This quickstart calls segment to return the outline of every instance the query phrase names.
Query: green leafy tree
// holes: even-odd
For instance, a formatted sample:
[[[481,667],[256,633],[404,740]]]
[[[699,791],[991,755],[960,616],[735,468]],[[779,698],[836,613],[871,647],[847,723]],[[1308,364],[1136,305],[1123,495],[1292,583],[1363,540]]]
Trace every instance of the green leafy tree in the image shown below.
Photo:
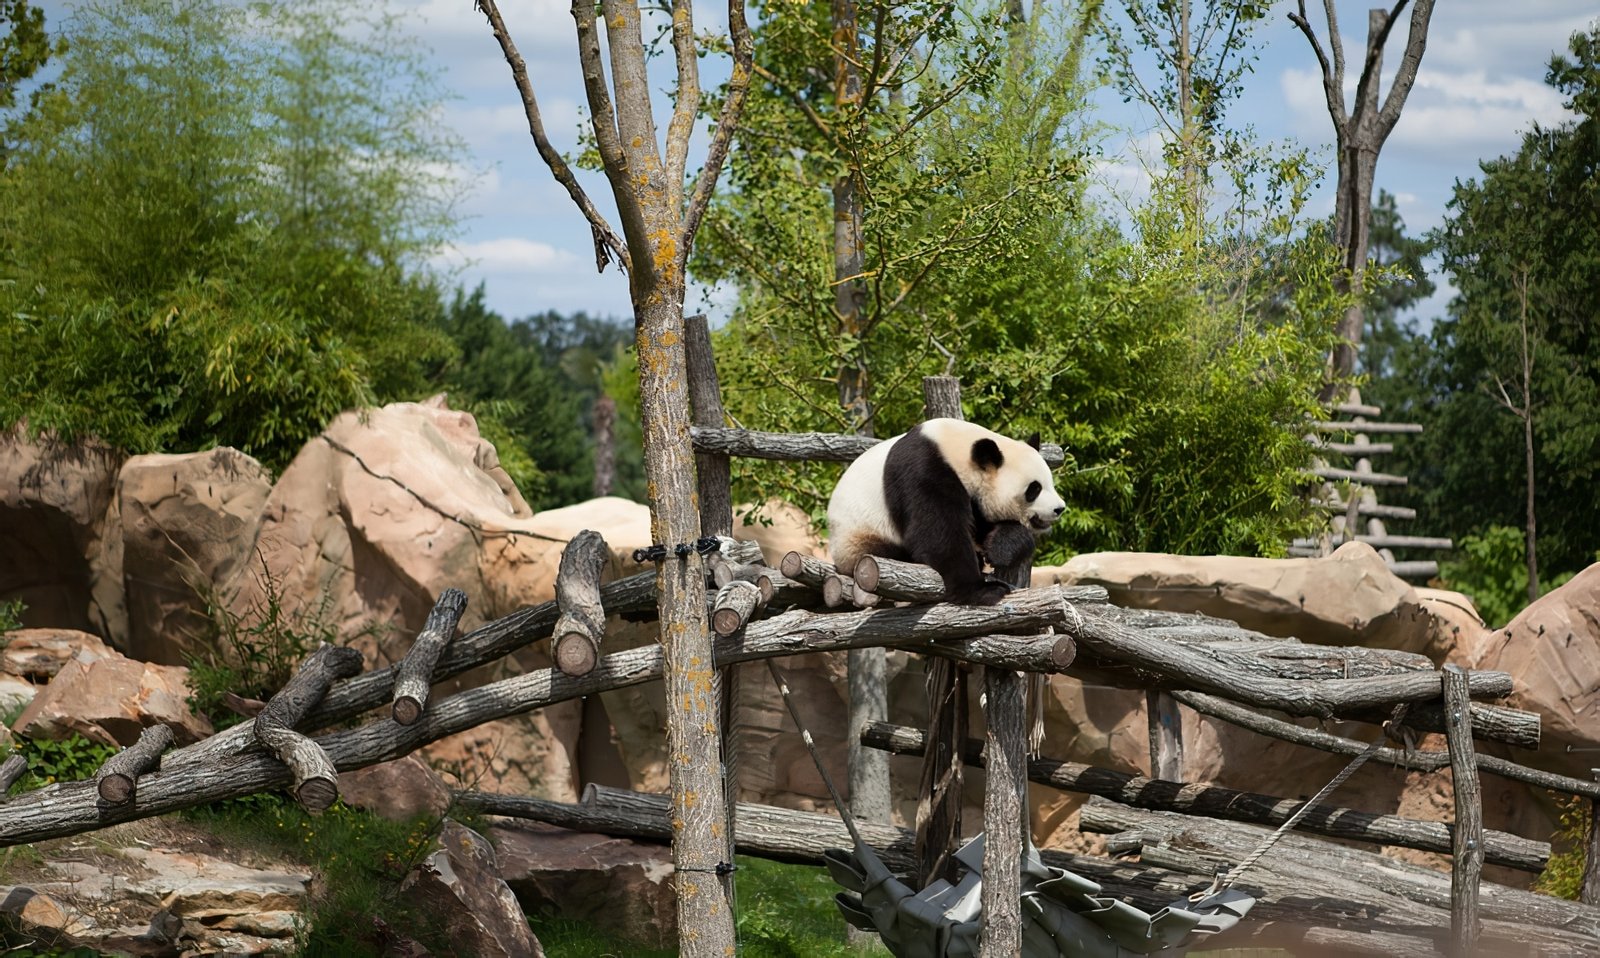
[[[1443,264],[1459,293],[1432,330],[1417,415],[1428,429],[1418,442],[1406,444],[1419,505],[1457,539],[1499,525],[1529,529],[1528,476],[1538,513],[1551,518],[1536,530],[1540,572],[1527,578],[1531,588],[1550,573],[1580,569],[1591,560],[1600,537],[1600,505],[1592,493],[1600,458],[1600,358],[1593,305],[1600,296],[1600,184],[1592,173],[1600,163],[1600,27],[1572,36],[1568,55],[1553,57],[1546,81],[1564,93],[1576,119],[1548,128],[1533,125],[1516,153],[1483,163],[1481,177],[1457,184],[1446,223],[1435,236]],[[1508,405],[1528,409],[1528,418],[1507,413]]]
[[[19,88],[36,74],[53,57],[65,51],[65,43],[58,39],[53,40],[46,34],[44,12],[25,0],[0,0],[0,23],[7,31],[0,38],[0,114],[11,116],[16,107]]]
[[[509,323],[485,306],[482,286],[469,295],[459,291],[444,316],[443,327],[460,352],[459,361],[451,364],[439,377],[457,404],[477,413],[483,433],[496,444],[504,464],[534,509],[570,504],[591,497],[594,473],[594,443],[590,424],[596,401],[604,390],[604,367],[632,336],[632,330],[617,322],[598,319],[581,313],[569,316],[548,311]],[[624,482],[613,491],[624,495],[641,492],[642,454],[636,430],[622,446],[619,467]]]
[[[177,5],[138,0],[81,6],[68,23],[62,74],[14,131],[17,140],[0,187],[0,330],[9,346],[0,356],[0,421],[70,434],[93,433],[131,452],[231,444],[279,467],[332,416],[349,407],[423,392],[426,370],[446,360],[451,346],[434,325],[439,296],[421,264],[451,232],[452,189],[440,173],[459,152],[454,140],[437,125],[439,97],[418,56],[386,18],[315,0],[251,9],[214,0]]]
[[[751,95],[751,124],[732,161],[736,186],[714,218],[697,269],[740,289],[739,310],[718,341],[719,365],[731,414],[752,428],[850,428],[831,375],[848,349],[869,359],[873,427],[879,436],[898,432],[921,419],[920,377],[948,369],[962,377],[968,416],[1014,435],[1038,431],[1065,444],[1072,461],[1057,475],[1070,506],[1043,558],[1090,548],[1273,553],[1314,522],[1298,493],[1309,451],[1295,430],[1311,410],[1333,324],[1345,301],[1330,291],[1336,256],[1325,241],[1291,239],[1311,173],[1300,154],[1237,156],[1223,172],[1232,182],[1257,181],[1262,189],[1237,190],[1196,239],[1183,177],[1160,178],[1154,199],[1134,209],[1131,228],[1088,203],[1079,171],[1098,134],[1084,104],[1080,45],[1097,9],[1036,7],[1030,20],[975,18],[942,36],[940,51],[952,63],[935,102],[922,101],[916,131],[862,165],[868,320],[863,337],[840,336],[833,265],[831,171],[853,154],[820,146],[811,134],[838,109],[820,67],[832,54],[806,45],[760,55],[757,62],[816,82],[809,95],[773,83]],[[836,469],[735,463],[747,502],[776,496],[822,513]],[[970,237],[951,229],[987,215],[990,203],[1004,209]],[[896,104],[883,95],[876,114],[892,118]],[[934,245],[954,235],[963,240],[947,250]]]

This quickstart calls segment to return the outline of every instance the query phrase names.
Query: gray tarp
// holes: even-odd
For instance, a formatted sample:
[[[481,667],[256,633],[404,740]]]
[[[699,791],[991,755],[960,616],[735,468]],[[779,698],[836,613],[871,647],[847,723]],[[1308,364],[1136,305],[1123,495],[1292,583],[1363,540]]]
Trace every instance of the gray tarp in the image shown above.
[[[1230,888],[1195,901],[1179,900],[1152,915],[1113,898],[1103,897],[1098,883],[1062,869],[1044,864],[1030,842],[1023,859],[1023,958],[1120,958],[1139,955],[1179,956],[1211,936],[1232,927],[1252,908],[1255,899]],[[954,858],[968,870],[956,885],[940,880],[918,893],[892,875],[871,848],[858,844],[853,852],[831,849],[824,856],[833,879],[849,891],[835,896],[839,909],[853,926],[878,933],[896,958],[977,958],[979,945],[983,841],[981,833],[960,849]]]

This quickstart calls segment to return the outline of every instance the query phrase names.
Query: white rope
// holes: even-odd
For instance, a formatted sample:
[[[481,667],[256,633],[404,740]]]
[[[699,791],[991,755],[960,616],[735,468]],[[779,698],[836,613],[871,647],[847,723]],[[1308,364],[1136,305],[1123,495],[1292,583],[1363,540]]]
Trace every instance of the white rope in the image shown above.
[[[1229,888],[1310,811],[1341,786],[1385,744],[1387,729],[1400,725],[1410,703],[1400,703],[1395,709],[1377,738],[1317,793],[1300,805],[1287,820],[1238,865],[1215,880],[1210,888],[1190,896],[1190,901],[1197,901],[1218,891]]]

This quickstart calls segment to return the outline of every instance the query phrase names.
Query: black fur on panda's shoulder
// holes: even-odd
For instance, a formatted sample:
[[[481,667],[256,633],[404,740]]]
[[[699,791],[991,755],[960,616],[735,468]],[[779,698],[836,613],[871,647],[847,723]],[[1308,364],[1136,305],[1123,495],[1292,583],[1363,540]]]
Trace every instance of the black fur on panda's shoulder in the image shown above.
[[[884,469],[885,495],[890,517],[900,537],[903,556],[891,556],[931,566],[940,572],[946,587],[944,601],[966,604],[996,605],[1010,590],[1009,586],[985,578],[975,549],[980,535],[990,531],[952,465],[946,461],[936,444],[924,434],[920,425],[907,432],[889,450]],[[997,444],[984,438],[973,445],[974,465],[1000,465],[1005,460]]]

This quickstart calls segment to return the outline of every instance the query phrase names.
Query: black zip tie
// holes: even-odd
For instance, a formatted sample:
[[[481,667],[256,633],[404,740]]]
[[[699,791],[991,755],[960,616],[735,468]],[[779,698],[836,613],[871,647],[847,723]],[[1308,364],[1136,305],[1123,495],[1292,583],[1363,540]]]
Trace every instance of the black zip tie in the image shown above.
[[[719,551],[721,544],[718,536],[703,536],[691,543],[680,543],[671,547],[670,553],[681,559],[686,558],[693,552],[697,552],[704,557]],[[632,554],[635,562],[662,561],[669,555],[668,547],[661,544],[652,544],[651,546],[634,550]]]
[[[720,862],[710,867],[700,866],[679,866],[674,869],[680,872],[711,873],[721,877],[725,877],[738,870],[738,866],[729,862]]]

